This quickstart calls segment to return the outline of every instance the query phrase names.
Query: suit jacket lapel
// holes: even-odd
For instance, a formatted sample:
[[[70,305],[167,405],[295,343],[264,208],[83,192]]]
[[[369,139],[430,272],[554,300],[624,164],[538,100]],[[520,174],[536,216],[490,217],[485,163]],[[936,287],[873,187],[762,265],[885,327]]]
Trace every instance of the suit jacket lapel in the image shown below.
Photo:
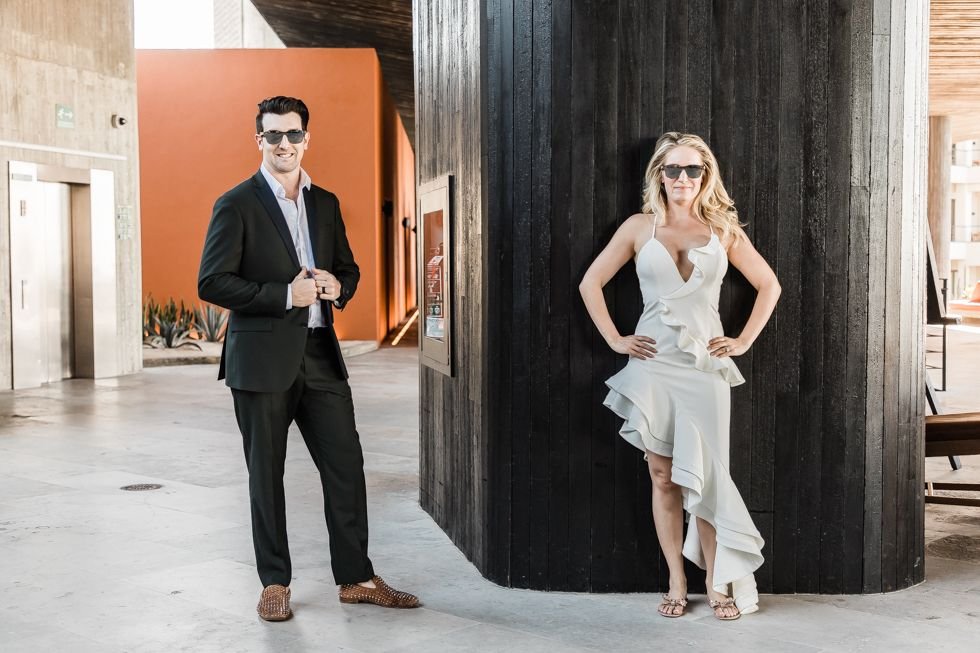
[[[314,267],[319,267],[317,263],[318,255],[318,223],[314,197],[312,187],[309,189],[302,188],[305,204],[309,238],[314,261],[313,262]]]
[[[316,205],[313,188],[302,190],[305,203],[309,237],[313,254],[315,267],[319,267],[318,258],[319,243],[318,239],[319,229],[319,222],[317,218]],[[319,304],[323,312],[327,324],[333,324],[333,307],[332,302],[324,300],[319,300]]]
[[[253,177],[254,190],[278,230],[292,262],[297,269],[301,267],[290,231],[274,194],[260,171]]]

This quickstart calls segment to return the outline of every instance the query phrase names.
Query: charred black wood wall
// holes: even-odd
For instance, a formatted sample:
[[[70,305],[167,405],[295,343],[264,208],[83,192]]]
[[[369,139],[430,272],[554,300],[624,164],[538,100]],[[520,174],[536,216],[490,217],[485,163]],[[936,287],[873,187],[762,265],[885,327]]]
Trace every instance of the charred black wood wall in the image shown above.
[[[480,569],[486,568],[485,551],[494,545],[485,521],[489,503],[487,480],[492,474],[488,468],[487,393],[488,382],[486,336],[488,320],[484,225],[485,208],[482,157],[480,73],[481,12],[477,0],[416,0],[412,11],[415,23],[416,109],[416,176],[421,183],[447,173],[453,175],[451,200],[454,263],[452,287],[454,377],[449,378],[426,367],[420,367],[420,504]]]
[[[605,380],[625,364],[596,334],[576,292],[582,273],[622,221],[639,209],[643,170],[657,136],[668,129],[699,133],[712,145],[754,244],[775,268],[784,290],[776,316],[750,352],[737,361],[748,382],[733,391],[731,470],[767,545],[759,580],[763,592],[888,592],[923,580],[922,423],[922,272],[926,2],[808,0],[761,3],[746,0],[482,0],[439,0],[416,19],[419,179],[444,171],[460,175],[457,227],[469,236],[456,247],[457,296],[483,306],[457,318],[457,379],[422,372],[422,504],[489,579],[514,587],[598,591],[665,590],[667,577],[650,516],[650,482],[640,454],[617,436],[618,419],[602,405]],[[627,266],[607,289],[607,301],[621,331],[631,332],[641,308],[634,270]],[[734,270],[723,289],[721,312],[727,331],[738,333],[755,293]],[[476,102],[462,113],[444,104],[462,98]],[[477,56],[482,69],[478,79],[466,76]],[[482,178],[472,169],[481,154]]]

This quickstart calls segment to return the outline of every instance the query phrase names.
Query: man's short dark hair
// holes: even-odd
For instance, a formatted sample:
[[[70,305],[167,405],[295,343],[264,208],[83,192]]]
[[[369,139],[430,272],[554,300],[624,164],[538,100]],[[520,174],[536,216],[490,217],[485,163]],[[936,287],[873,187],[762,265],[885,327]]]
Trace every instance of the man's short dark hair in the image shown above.
[[[301,117],[302,129],[306,131],[309,120],[309,110],[303,101],[297,98],[285,96],[276,96],[265,99],[258,104],[258,112],[256,118],[256,133],[263,133],[263,124],[262,119],[265,114],[269,114],[284,115],[290,113],[296,113]]]

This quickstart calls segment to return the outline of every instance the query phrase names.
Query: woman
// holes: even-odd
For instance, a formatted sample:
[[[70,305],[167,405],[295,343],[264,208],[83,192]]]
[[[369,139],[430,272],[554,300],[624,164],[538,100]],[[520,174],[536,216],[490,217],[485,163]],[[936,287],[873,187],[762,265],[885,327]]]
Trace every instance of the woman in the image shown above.
[[[604,404],[625,420],[619,434],[645,452],[653,485],[653,516],[658,539],[670,571],[669,590],[657,610],[665,617],[680,617],[688,604],[682,554],[706,570],[707,597],[717,619],[730,620],[757,609],[758,596],[753,573],[762,563],[763,542],[728,472],[730,387],[745,382],[731,358],[746,353],[772,314],[781,289],[771,268],[749,242],[721,180],[716,159],[701,137],[669,131],[659,139],[646,171],[643,212],[632,216],[622,225],[585,274],[579,288],[592,320],[613,351],[631,356],[625,368],[606,382],[610,389]],[[619,335],[605,304],[602,288],[630,258],[635,258],[644,308],[634,335]],[[717,310],[720,287],[730,261],[758,291],[749,320],[738,337],[725,337]],[[696,518],[682,546],[683,509]]]

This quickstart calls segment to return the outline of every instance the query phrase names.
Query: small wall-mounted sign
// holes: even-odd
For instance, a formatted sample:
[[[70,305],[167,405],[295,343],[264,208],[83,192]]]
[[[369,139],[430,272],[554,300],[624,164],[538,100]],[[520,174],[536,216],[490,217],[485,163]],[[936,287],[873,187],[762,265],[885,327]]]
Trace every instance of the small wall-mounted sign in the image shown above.
[[[131,207],[123,205],[117,207],[116,214],[116,232],[118,240],[128,240],[132,238],[133,225]]]
[[[420,222],[418,247],[420,300],[420,363],[449,376],[453,376],[452,361],[453,314],[451,305],[453,290],[451,190],[452,175],[444,175],[419,186],[418,195]]]
[[[58,128],[74,128],[75,124],[75,116],[73,108],[67,105],[60,104],[56,104],[56,124]]]

